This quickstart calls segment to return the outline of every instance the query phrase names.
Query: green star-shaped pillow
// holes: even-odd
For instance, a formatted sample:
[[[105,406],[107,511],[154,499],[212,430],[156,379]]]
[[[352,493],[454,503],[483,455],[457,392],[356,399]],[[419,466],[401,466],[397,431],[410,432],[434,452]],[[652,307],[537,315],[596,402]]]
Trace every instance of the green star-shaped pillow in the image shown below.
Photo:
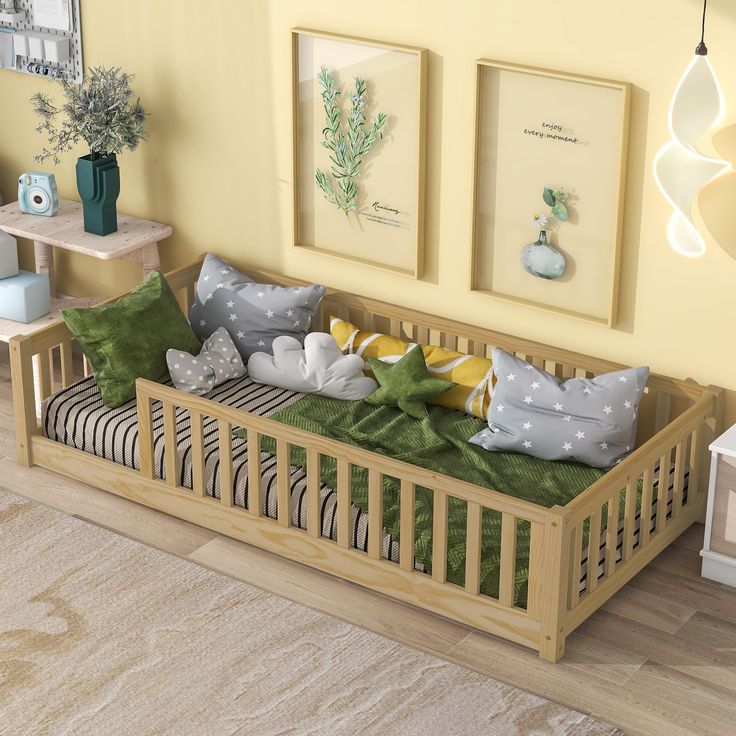
[[[390,364],[369,356],[368,362],[380,387],[365,400],[370,403],[380,405],[396,405],[407,414],[418,419],[428,417],[425,401],[454,387],[455,383],[448,381],[429,377],[424,356],[421,346],[417,345],[408,352],[396,364]]]

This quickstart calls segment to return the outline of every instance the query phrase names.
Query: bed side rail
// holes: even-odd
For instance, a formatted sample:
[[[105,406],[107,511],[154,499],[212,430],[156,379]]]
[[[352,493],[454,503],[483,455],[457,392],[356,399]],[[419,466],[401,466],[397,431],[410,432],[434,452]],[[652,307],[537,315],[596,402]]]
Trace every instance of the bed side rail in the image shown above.
[[[9,345],[13,394],[13,403],[18,461],[25,465],[32,465],[30,437],[39,432],[38,419],[42,402],[53,393],[73,383],[75,379],[72,352],[73,337],[64,322],[58,322],[30,335],[21,335],[11,338]]]
[[[688,527],[702,516],[707,493],[708,467],[708,444],[721,429],[722,389],[710,388],[707,394],[585,491],[566,505],[564,511],[564,544],[569,550],[565,580],[566,591],[562,618],[566,636]]]
[[[597,358],[492,330],[464,323],[328,287],[320,309],[313,323],[313,329],[328,331],[330,317],[335,316],[348,320],[367,330],[373,330],[416,342],[432,344],[482,357],[490,357],[493,347],[499,347],[561,378],[591,378],[600,374],[628,367],[622,364]],[[707,394],[707,389],[690,380],[679,380],[652,373],[649,378],[642,404],[639,441],[643,441],[662,429],[680,413]],[[194,299],[194,287],[201,268],[203,256],[194,263],[167,274],[170,285],[178,294],[183,308],[188,310]],[[256,280],[288,286],[304,285],[305,281],[242,264],[235,264]]]
[[[187,491],[199,497],[206,497],[203,422],[204,418],[216,419],[220,467],[219,499],[208,499],[230,509],[235,503],[232,430],[237,426],[247,431],[248,501],[243,513],[264,520],[261,484],[261,438],[272,437],[276,462],[278,516],[273,525],[307,535],[339,553],[359,554],[404,573],[409,587],[418,574],[426,581],[427,575],[414,569],[416,493],[419,487],[432,491],[431,580],[442,585],[447,595],[468,602],[470,612],[480,600],[518,623],[517,641],[538,649],[544,602],[560,577],[561,530],[559,508],[549,509],[381,455],[139,378],[137,389],[141,473],[146,479],[154,479],[153,402],[163,403],[163,481],[178,492]],[[500,517],[500,543],[494,553],[500,557],[497,598],[481,594],[483,516],[486,509]],[[466,512],[464,581],[457,585],[447,582],[448,550],[448,504],[464,504]],[[368,481],[368,518],[366,551],[356,550],[350,532],[353,467],[366,469]],[[399,481],[399,562],[385,559],[383,547],[384,511],[383,484],[385,476]],[[320,517],[321,457],[335,459],[337,483],[336,542],[323,535]],[[292,448],[302,448],[306,461],[306,531],[294,526],[290,501]],[[525,607],[515,605],[517,533],[530,533],[530,555],[527,603]],[[186,424],[187,414],[191,428],[192,490],[181,487],[181,451],[177,445],[177,427]],[[467,621],[488,631],[487,621]],[[557,538],[558,553],[552,551]]]

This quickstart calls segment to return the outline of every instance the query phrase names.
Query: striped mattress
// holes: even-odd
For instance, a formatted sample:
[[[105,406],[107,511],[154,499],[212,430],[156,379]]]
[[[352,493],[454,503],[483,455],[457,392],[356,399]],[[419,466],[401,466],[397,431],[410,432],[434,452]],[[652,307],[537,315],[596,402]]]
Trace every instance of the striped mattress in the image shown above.
[[[139,444],[135,398],[115,409],[106,408],[94,378],[90,376],[50,396],[42,405],[42,431],[47,438],[133,469],[139,469]],[[300,400],[304,394],[256,383],[246,377],[224,383],[206,395],[208,399],[266,417]],[[203,424],[206,494],[219,499],[220,468],[217,420],[206,416]],[[184,488],[192,489],[192,462],[190,421],[188,410],[178,408],[176,415],[178,458],[178,484]],[[233,479],[235,505],[245,509],[248,504],[247,441],[233,436]],[[276,457],[270,453],[261,452],[262,512],[270,518],[277,519]],[[306,530],[306,473],[303,467],[291,466],[291,522],[295,526]],[[163,412],[161,402],[154,402],[152,408],[154,461],[154,476],[165,480]],[[333,489],[321,482],[321,527],[323,536],[336,541],[337,495]],[[351,542],[353,547],[367,552],[367,514],[353,504],[351,511]],[[383,532],[383,558],[399,562],[399,545],[390,534]],[[580,591],[586,588],[588,545],[581,552]],[[672,514],[674,471],[672,467],[667,492],[667,518]],[[598,576],[604,575],[605,533],[600,538]],[[634,548],[638,548],[641,514],[638,510],[633,531]],[[621,560],[623,545],[623,521],[619,524],[616,557]],[[657,516],[656,499],[649,512],[649,528],[654,532]],[[683,502],[687,503],[688,472],[685,468],[683,484]],[[655,467],[654,498],[658,495],[659,473]],[[415,569],[424,570],[421,560],[415,560]]]
[[[135,398],[114,409],[106,407],[94,378],[90,376],[50,396],[42,405],[42,431],[47,438],[136,470],[140,468],[139,441]],[[261,416],[267,417],[301,399],[304,394],[253,382],[249,377],[227,381],[207,394],[205,398]],[[206,491],[208,496],[219,498],[220,470],[217,420],[206,416],[203,423]],[[184,488],[192,489],[192,464],[190,419],[188,410],[176,408],[176,427],[178,454],[178,484]],[[247,440],[232,436],[234,505],[247,509],[248,502]],[[276,457],[272,454],[261,452],[261,483],[264,515],[277,519]],[[292,524],[306,530],[306,473],[304,468],[292,466],[290,470]],[[152,407],[154,476],[165,480],[165,464],[163,410],[161,402],[154,401]],[[321,484],[321,523],[323,536],[336,540],[337,494],[325,484]],[[352,506],[352,546],[367,551],[367,515],[356,506]],[[383,557],[398,562],[398,544],[386,533],[383,540]]]

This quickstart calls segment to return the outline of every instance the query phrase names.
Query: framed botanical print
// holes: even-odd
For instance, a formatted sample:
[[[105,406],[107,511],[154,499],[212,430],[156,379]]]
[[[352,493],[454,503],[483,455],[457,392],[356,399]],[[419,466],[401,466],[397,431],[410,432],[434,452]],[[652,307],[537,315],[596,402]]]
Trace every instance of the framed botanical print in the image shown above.
[[[630,95],[629,84],[483,60],[477,62],[476,145],[473,238],[472,289],[500,298],[613,327],[616,319]]]
[[[424,231],[425,91],[426,63],[425,50],[296,28],[292,31],[294,152],[294,234],[297,247],[415,277],[420,276]]]

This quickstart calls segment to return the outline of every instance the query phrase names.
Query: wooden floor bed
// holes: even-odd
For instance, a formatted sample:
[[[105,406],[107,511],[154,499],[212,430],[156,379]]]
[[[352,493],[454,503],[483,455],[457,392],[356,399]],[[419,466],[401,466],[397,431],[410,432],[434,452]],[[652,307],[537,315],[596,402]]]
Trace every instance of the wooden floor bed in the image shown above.
[[[547,508],[445,476],[156,383],[138,379],[137,404],[141,470],[137,471],[43,437],[37,418],[37,403],[73,381],[71,334],[62,322],[32,334],[13,338],[10,343],[14,406],[19,462],[38,465],[275,553],[538,651],[543,658],[554,662],[564,655],[566,637],[651,560],[702,515],[707,487],[707,444],[721,430],[722,390],[652,374],[641,406],[637,450],[565,506]],[[589,377],[619,369],[621,365],[339,291],[328,289],[313,329],[328,331],[329,316],[340,316],[369,329],[484,356],[498,346],[562,377]],[[263,436],[276,438],[278,519],[265,516],[259,496],[260,459],[256,448],[248,459],[248,472],[255,480],[247,510],[234,505],[232,489],[232,428],[245,427],[251,447]],[[499,593],[495,599],[479,592],[483,508],[502,514]],[[467,502],[465,585],[447,583],[447,506],[450,497]],[[432,575],[413,569],[414,499],[417,486],[433,490]],[[382,558],[382,479],[385,474],[400,481],[400,554],[398,563]],[[351,469],[355,465],[368,469],[368,551],[356,550],[349,541]],[[320,455],[332,456],[337,462],[337,541],[320,535]],[[289,509],[290,447],[305,448],[307,461],[307,529],[294,527]],[[204,417],[218,420],[221,475],[219,500],[205,494],[202,427]],[[178,486],[176,468],[175,413],[178,408],[189,412],[192,430],[192,490]],[[526,607],[514,606],[516,530],[520,519],[532,528]],[[163,403],[167,481],[154,477],[150,407],[155,400]],[[201,261],[166,275],[185,308],[191,304]],[[302,281],[242,266],[242,270],[265,283],[297,286]],[[640,509],[656,507],[656,523],[635,528],[638,498]],[[586,556],[588,569],[584,589],[580,589],[580,566]],[[669,487],[673,473],[670,497],[653,489]],[[60,368],[60,381],[55,379],[54,360]],[[600,570],[598,544],[604,551]],[[621,537],[616,520],[623,517]]]

